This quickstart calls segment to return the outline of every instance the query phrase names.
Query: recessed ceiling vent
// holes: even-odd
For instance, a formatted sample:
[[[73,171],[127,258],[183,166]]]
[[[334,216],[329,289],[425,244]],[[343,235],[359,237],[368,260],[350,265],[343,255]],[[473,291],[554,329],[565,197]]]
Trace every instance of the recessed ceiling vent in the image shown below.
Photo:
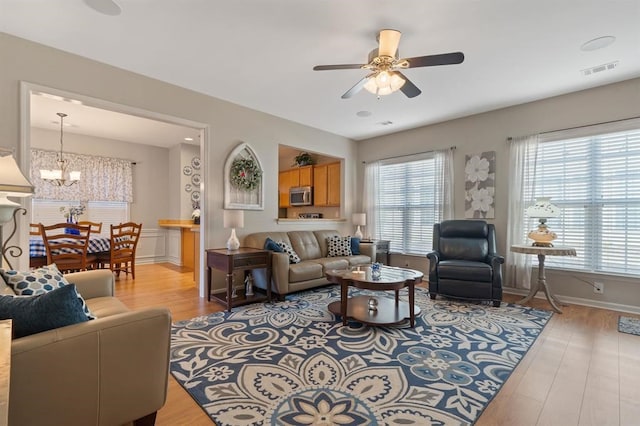
[[[618,65],[620,61],[616,61],[600,65],[585,69],[581,70],[581,72],[583,76],[587,76],[615,69]]]

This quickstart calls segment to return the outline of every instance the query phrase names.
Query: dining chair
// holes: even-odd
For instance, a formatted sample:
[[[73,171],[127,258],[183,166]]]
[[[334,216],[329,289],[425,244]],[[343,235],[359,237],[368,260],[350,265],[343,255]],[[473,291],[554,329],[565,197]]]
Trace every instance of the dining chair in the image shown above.
[[[92,268],[97,262],[97,256],[88,253],[88,249],[91,230],[91,226],[71,223],[59,223],[46,226],[40,223],[39,227],[45,247],[48,264],[55,263],[59,270],[63,272],[69,272],[86,270]],[[71,229],[77,231],[72,234],[66,232]]]
[[[108,264],[109,269],[116,273],[117,278],[120,276],[120,272],[131,273],[133,279],[135,279],[135,258],[138,241],[141,233],[142,225],[132,222],[128,222],[117,225],[110,225],[110,251],[98,259],[99,263],[103,266]]]
[[[91,228],[91,233],[95,235],[96,234],[100,234],[102,230],[102,222],[98,223],[89,221],[79,221],[78,224],[81,225],[85,226],[89,225]]]
[[[30,223],[30,236],[40,236],[40,229],[39,224],[35,223]]]

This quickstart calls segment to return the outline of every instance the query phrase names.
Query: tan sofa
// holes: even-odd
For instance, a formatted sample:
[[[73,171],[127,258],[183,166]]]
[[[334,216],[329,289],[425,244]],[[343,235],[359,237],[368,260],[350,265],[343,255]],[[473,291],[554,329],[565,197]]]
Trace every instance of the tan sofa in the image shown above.
[[[319,230],[317,231],[261,232],[247,235],[244,240],[244,246],[263,249],[267,236],[275,241],[285,242],[292,247],[301,259],[300,263],[290,264],[288,254],[274,252],[272,256],[272,278],[273,284],[272,291],[275,291],[280,298],[287,294],[329,284],[324,272],[333,269],[345,269],[351,266],[371,263],[371,259],[376,259],[375,246],[370,243],[360,243],[360,255],[328,257],[327,237],[341,235],[337,230]],[[266,274],[264,270],[253,270],[254,283],[259,287],[266,290]]]
[[[156,412],[164,405],[167,393],[171,318],[168,309],[156,308],[131,311],[114,296],[114,275],[109,269],[65,274],[67,280],[75,285],[97,319],[12,340],[9,407],[9,425],[45,425],[120,425],[132,422],[137,425],[154,424]],[[12,292],[0,276],[0,293]]]

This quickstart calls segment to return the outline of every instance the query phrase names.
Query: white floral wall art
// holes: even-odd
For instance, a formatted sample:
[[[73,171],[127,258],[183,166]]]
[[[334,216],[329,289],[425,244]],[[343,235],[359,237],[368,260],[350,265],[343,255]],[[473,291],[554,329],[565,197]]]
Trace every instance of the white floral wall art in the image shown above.
[[[494,203],[495,191],[495,171],[496,155],[495,151],[490,151],[479,154],[466,155],[465,172],[465,218],[478,218],[491,219],[495,218],[495,207]]]

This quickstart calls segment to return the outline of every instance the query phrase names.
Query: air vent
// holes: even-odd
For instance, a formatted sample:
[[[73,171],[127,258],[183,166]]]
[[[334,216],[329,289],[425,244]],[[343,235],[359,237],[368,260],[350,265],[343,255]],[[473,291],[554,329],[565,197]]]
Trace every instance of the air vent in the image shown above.
[[[583,76],[587,76],[598,73],[615,69],[618,65],[620,61],[615,61],[609,63],[600,65],[585,69],[581,70],[581,72]]]

